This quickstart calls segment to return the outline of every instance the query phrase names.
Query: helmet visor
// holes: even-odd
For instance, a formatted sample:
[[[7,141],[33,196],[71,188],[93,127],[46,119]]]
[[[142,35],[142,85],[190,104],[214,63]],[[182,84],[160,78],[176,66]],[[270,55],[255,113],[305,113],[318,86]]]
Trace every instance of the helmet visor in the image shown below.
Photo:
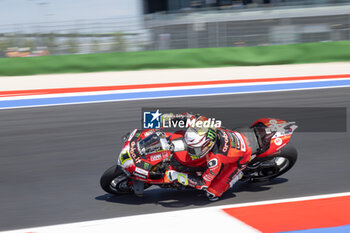
[[[200,147],[192,147],[188,146],[187,149],[188,154],[192,157],[198,158],[201,157],[201,156],[203,152],[202,153],[202,148]]]
[[[208,153],[214,144],[214,142],[212,141],[207,141],[203,146],[199,147],[194,147],[188,146],[187,149],[188,154],[192,157],[190,158],[194,158],[198,159],[202,157]]]
[[[202,136],[206,134],[208,132],[209,128],[207,127],[201,126],[203,127],[196,127],[194,128],[199,135]]]

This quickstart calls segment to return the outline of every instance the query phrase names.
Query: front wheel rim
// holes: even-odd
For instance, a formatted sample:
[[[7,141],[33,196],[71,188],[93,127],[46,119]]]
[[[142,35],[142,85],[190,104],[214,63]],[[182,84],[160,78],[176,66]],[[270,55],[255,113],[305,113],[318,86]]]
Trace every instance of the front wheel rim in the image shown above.
[[[129,185],[128,184],[128,177],[124,176],[120,176],[112,180],[109,185],[112,190],[116,192],[122,193],[126,193],[131,191],[131,189]]]

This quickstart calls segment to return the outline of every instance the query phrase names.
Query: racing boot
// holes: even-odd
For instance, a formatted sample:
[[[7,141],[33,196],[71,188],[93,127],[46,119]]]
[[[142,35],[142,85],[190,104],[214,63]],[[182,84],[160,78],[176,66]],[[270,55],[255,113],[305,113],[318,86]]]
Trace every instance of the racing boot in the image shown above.
[[[212,193],[207,190],[206,191],[206,196],[208,197],[209,201],[216,201],[220,198],[219,197]]]

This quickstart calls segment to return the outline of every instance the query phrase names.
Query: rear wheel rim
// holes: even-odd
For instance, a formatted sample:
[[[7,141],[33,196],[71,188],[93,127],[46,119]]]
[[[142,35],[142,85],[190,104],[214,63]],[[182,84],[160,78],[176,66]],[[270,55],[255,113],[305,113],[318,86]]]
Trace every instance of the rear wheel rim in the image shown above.
[[[290,161],[288,158],[282,157],[276,157],[275,160],[276,165],[279,167],[279,172],[277,174],[284,172],[285,169],[289,167]]]
[[[290,164],[290,160],[288,158],[284,157],[276,157],[272,160],[275,164],[275,168],[277,168],[276,172],[267,175],[262,173],[262,169],[259,173],[259,176],[258,176],[253,179],[259,180],[263,180],[276,177],[283,173],[284,173],[285,170],[288,169],[288,168]],[[273,168],[272,166],[271,168]]]

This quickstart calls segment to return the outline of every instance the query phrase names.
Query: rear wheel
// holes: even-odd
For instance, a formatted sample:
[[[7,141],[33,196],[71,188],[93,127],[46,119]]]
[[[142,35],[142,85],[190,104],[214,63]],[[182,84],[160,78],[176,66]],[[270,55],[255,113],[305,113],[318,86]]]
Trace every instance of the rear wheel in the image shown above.
[[[118,195],[124,194],[133,193],[132,185],[131,184],[131,180],[122,170],[120,166],[116,165],[115,165],[106,170],[100,179],[100,185],[104,191],[111,194]]]
[[[267,181],[282,175],[291,169],[294,165],[297,159],[297,151],[292,145],[288,145],[281,149],[279,154],[268,159],[260,162],[260,161],[255,162],[247,166],[247,172],[250,174],[246,174],[246,178],[248,175],[251,182],[262,182]],[[256,168],[254,169],[250,166],[254,166],[255,164]]]

